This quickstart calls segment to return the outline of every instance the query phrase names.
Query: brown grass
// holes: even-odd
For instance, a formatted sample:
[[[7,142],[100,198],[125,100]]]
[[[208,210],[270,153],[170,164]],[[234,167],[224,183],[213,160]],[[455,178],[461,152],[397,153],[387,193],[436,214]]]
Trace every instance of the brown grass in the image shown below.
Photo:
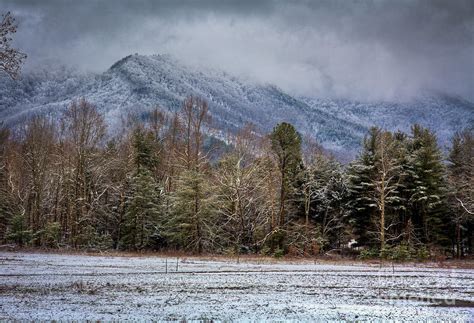
[[[287,256],[280,258],[253,254],[247,255],[241,255],[203,254],[199,255],[180,251],[134,251],[136,252],[111,250],[103,251],[71,249],[55,249],[33,248],[16,248],[4,250],[11,252],[26,252],[48,254],[93,256],[126,257],[160,257],[190,259],[208,261],[227,261],[249,263],[256,263],[260,264],[264,263],[275,264],[279,263],[296,264],[313,264],[356,265],[366,265],[377,266],[381,264],[385,266],[392,265],[392,261],[368,260],[356,260],[352,258],[330,258],[322,256],[301,257]],[[395,266],[417,266],[434,268],[465,269],[474,269],[474,258],[467,258],[465,259],[431,260],[416,262],[412,261],[408,262],[396,262]]]

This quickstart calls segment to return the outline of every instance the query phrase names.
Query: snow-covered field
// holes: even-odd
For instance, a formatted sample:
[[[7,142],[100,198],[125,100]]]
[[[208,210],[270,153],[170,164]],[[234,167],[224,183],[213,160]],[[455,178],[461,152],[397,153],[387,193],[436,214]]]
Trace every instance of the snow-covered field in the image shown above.
[[[273,263],[252,261],[238,263],[234,260],[207,260],[195,258],[180,259],[148,256],[144,257],[118,257],[0,252],[0,320],[13,319],[25,320],[76,319],[104,320],[119,319],[191,320],[195,319],[224,320],[295,320],[338,319],[354,320],[369,319],[457,320],[474,321],[474,269],[447,269],[433,268],[426,265],[412,266],[344,265],[318,264],[310,261]]]

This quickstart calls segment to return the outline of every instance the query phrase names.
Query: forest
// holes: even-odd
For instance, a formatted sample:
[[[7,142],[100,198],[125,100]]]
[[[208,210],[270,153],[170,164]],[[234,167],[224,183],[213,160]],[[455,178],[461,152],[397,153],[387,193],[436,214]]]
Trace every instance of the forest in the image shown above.
[[[262,135],[250,124],[236,132],[216,139],[207,103],[204,99],[190,96],[183,102],[181,110],[174,114],[165,114],[158,107],[145,115],[128,115],[118,131],[111,132],[96,106],[83,99],[72,102],[58,121],[45,116],[34,116],[18,128],[0,127],[0,244],[14,244],[22,247],[63,248],[93,250],[168,251],[195,254],[256,254],[276,256],[316,256],[330,253],[362,258],[383,258],[399,260],[424,259],[436,256],[465,257],[472,254],[474,214],[474,129],[465,129],[454,135],[449,151],[442,151],[432,130],[414,124],[410,133],[392,132],[376,127],[370,129],[356,158],[348,164],[341,164],[313,138],[303,136],[289,123],[278,123],[269,134]]]

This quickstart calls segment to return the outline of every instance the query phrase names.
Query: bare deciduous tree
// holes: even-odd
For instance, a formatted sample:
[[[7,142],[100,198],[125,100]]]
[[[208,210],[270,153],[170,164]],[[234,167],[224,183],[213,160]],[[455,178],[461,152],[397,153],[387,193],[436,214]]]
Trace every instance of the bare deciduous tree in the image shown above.
[[[217,185],[217,211],[223,221],[222,226],[224,230],[226,239],[235,250],[238,253],[245,249],[249,250],[251,246],[256,246],[256,233],[265,231],[265,226],[268,222],[268,208],[263,208],[267,195],[265,184],[269,182],[268,173],[263,168],[261,164],[255,162],[252,154],[255,149],[255,144],[256,138],[252,134],[252,128],[248,126],[238,133],[235,139],[235,151],[222,158],[215,176],[215,181]]]
[[[71,196],[73,205],[70,209],[70,215],[71,233],[74,238],[79,233],[83,230],[89,219],[92,211],[91,206],[98,192],[94,188],[97,173],[96,168],[101,166],[101,162],[98,158],[97,149],[104,137],[106,132],[106,126],[102,117],[94,106],[84,99],[72,103],[64,115],[63,127],[64,137],[67,149],[69,163],[69,167],[72,169],[71,174],[72,192]]]
[[[390,204],[396,201],[398,201],[400,173],[400,167],[397,161],[395,151],[395,143],[390,132],[381,131],[376,138],[377,145],[376,156],[376,161],[377,168],[373,184],[374,190],[372,196],[372,200],[379,212],[379,216],[377,226],[379,229],[379,237],[381,249],[383,250],[387,241],[386,237],[386,233],[394,223],[387,218],[387,210]]]
[[[467,129],[454,136],[450,153],[448,159],[450,163],[448,167],[448,181],[451,193],[449,200],[453,210],[453,220],[455,225],[456,237],[456,254],[458,258],[462,256],[464,252],[463,244],[468,240],[465,236],[463,240],[465,225],[473,220],[474,212],[474,131]]]
[[[47,191],[50,178],[49,177],[51,169],[50,166],[54,144],[55,136],[53,124],[44,117],[34,117],[27,125],[25,132],[25,138],[23,143],[22,152],[23,161],[25,166],[25,176],[27,176],[26,199],[26,207],[29,225],[35,232],[43,227],[47,221],[45,211],[44,200],[48,197]]]
[[[10,14],[12,13],[8,12],[3,15],[0,24],[0,69],[9,75],[12,79],[16,79],[19,75],[20,69],[27,55],[21,52],[17,49],[11,47],[12,36],[17,30],[17,26],[15,22],[15,18]]]

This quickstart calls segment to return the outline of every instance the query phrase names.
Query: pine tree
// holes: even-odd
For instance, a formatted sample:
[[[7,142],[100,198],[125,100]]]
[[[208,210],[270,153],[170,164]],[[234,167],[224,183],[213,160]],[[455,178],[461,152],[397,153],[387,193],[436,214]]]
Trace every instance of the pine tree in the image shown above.
[[[340,164],[332,158],[329,158],[323,155],[317,155],[308,170],[312,172],[314,194],[311,203],[314,211],[313,218],[319,226],[319,241],[322,252],[329,246],[339,248],[344,238],[346,217],[347,213],[346,206],[348,194],[347,179],[344,175]]]
[[[218,242],[215,236],[213,219],[214,211],[212,204],[213,196],[211,192],[210,175],[207,170],[208,166],[208,156],[203,151],[203,127],[209,124],[210,120],[207,103],[204,99],[191,96],[184,101],[179,117],[180,125],[176,130],[180,132],[182,143],[176,153],[177,159],[175,163],[177,168],[181,168],[181,173],[176,176],[174,191],[170,194],[170,198],[172,206],[169,219],[167,219],[167,236],[174,246],[199,253]]]
[[[28,229],[26,218],[23,214],[16,214],[11,219],[9,227],[7,231],[6,240],[14,242],[20,246],[26,245],[31,241],[32,235],[32,231]]]
[[[127,200],[126,205],[125,222],[123,227],[121,244],[123,248],[129,249],[140,250],[149,247],[160,247],[153,244],[153,240],[160,236],[160,229],[159,222],[160,214],[159,195],[156,183],[150,171],[142,167],[131,180],[131,189],[130,196]]]
[[[449,242],[447,236],[449,219],[447,218],[446,201],[446,186],[445,169],[441,152],[437,145],[436,137],[431,131],[415,124],[412,128],[412,136],[409,148],[409,157],[407,171],[407,182],[411,184],[407,189],[409,192],[409,198],[411,217],[413,224],[419,240],[425,243],[431,242],[441,244],[445,244]]]
[[[369,137],[365,139],[364,150],[356,163],[352,164],[349,170],[351,200],[349,204],[352,208],[354,228],[359,236],[359,240],[365,241],[372,245],[378,242],[381,250],[385,248],[387,242],[399,239],[401,235],[396,230],[397,224],[400,228],[398,212],[403,207],[402,188],[401,182],[404,177],[401,161],[402,149],[403,145],[401,139],[396,139],[392,133],[374,128],[369,132]]]
[[[409,188],[411,184],[408,174],[409,164],[409,139],[405,133],[399,131],[393,134],[393,157],[398,168],[394,179],[397,184],[397,190],[396,199],[392,201],[390,207],[394,215],[394,222],[391,229],[394,242],[402,242],[409,244],[414,248],[413,242],[417,241],[413,235],[413,226],[410,218],[409,203],[410,193]]]
[[[152,247],[158,248],[163,246],[165,243],[163,236],[163,219],[161,219],[160,196],[160,191],[152,173],[158,162],[156,154],[155,139],[153,134],[140,126],[133,131],[132,141],[133,149],[133,159],[135,166],[134,174],[130,180],[130,191],[125,204],[125,217],[123,227],[121,231],[121,244],[122,248],[139,250]]]
[[[152,172],[159,165],[159,160],[157,155],[158,151],[158,144],[156,138],[152,132],[146,129],[139,125],[134,129],[132,137],[134,152],[134,158],[133,158],[136,169],[138,171],[143,168],[147,169]]]
[[[294,197],[294,191],[299,172],[301,171],[302,166],[301,143],[301,136],[291,124],[283,122],[275,127],[270,135],[272,148],[277,160],[277,163],[280,174],[280,194],[279,225],[282,229],[285,227],[287,220],[287,210],[289,201]]]
[[[273,235],[271,249],[276,249],[277,254],[283,253],[287,246],[287,240],[289,224],[296,214],[298,207],[297,186],[302,183],[298,183],[302,169],[301,137],[292,124],[283,122],[277,125],[270,134],[271,146],[272,151],[275,158],[279,176],[279,183],[278,187],[279,195],[279,205],[277,225],[277,229]]]
[[[177,248],[195,252],[199,254],[206,250],[210,250],[218,244],[218,240],[215,234],[215,210],[213,204],[213,191],[210,184],[208,174],[195,169],[191,169],[183,172],[176,181],[176,189],[171,197],[172,203],[172,213],[166,224],[166,234],[171,244]]]
[[[349,197],[347,207],[350,214],[350,222],[358,245],[362,246],[367,245],[375,245],[375,241],[372,233],[376,231],[373,219],[376,211],[376,207],[372,202],[370,196],[374,189],[374,177],[376,169],[376,158],[377,138],[380,134],[380,129],[376,128],[371,128],[369,134],[364,139],[363,150],[357,159],[349,165],[347,170],[348,178],[348,185]]]

